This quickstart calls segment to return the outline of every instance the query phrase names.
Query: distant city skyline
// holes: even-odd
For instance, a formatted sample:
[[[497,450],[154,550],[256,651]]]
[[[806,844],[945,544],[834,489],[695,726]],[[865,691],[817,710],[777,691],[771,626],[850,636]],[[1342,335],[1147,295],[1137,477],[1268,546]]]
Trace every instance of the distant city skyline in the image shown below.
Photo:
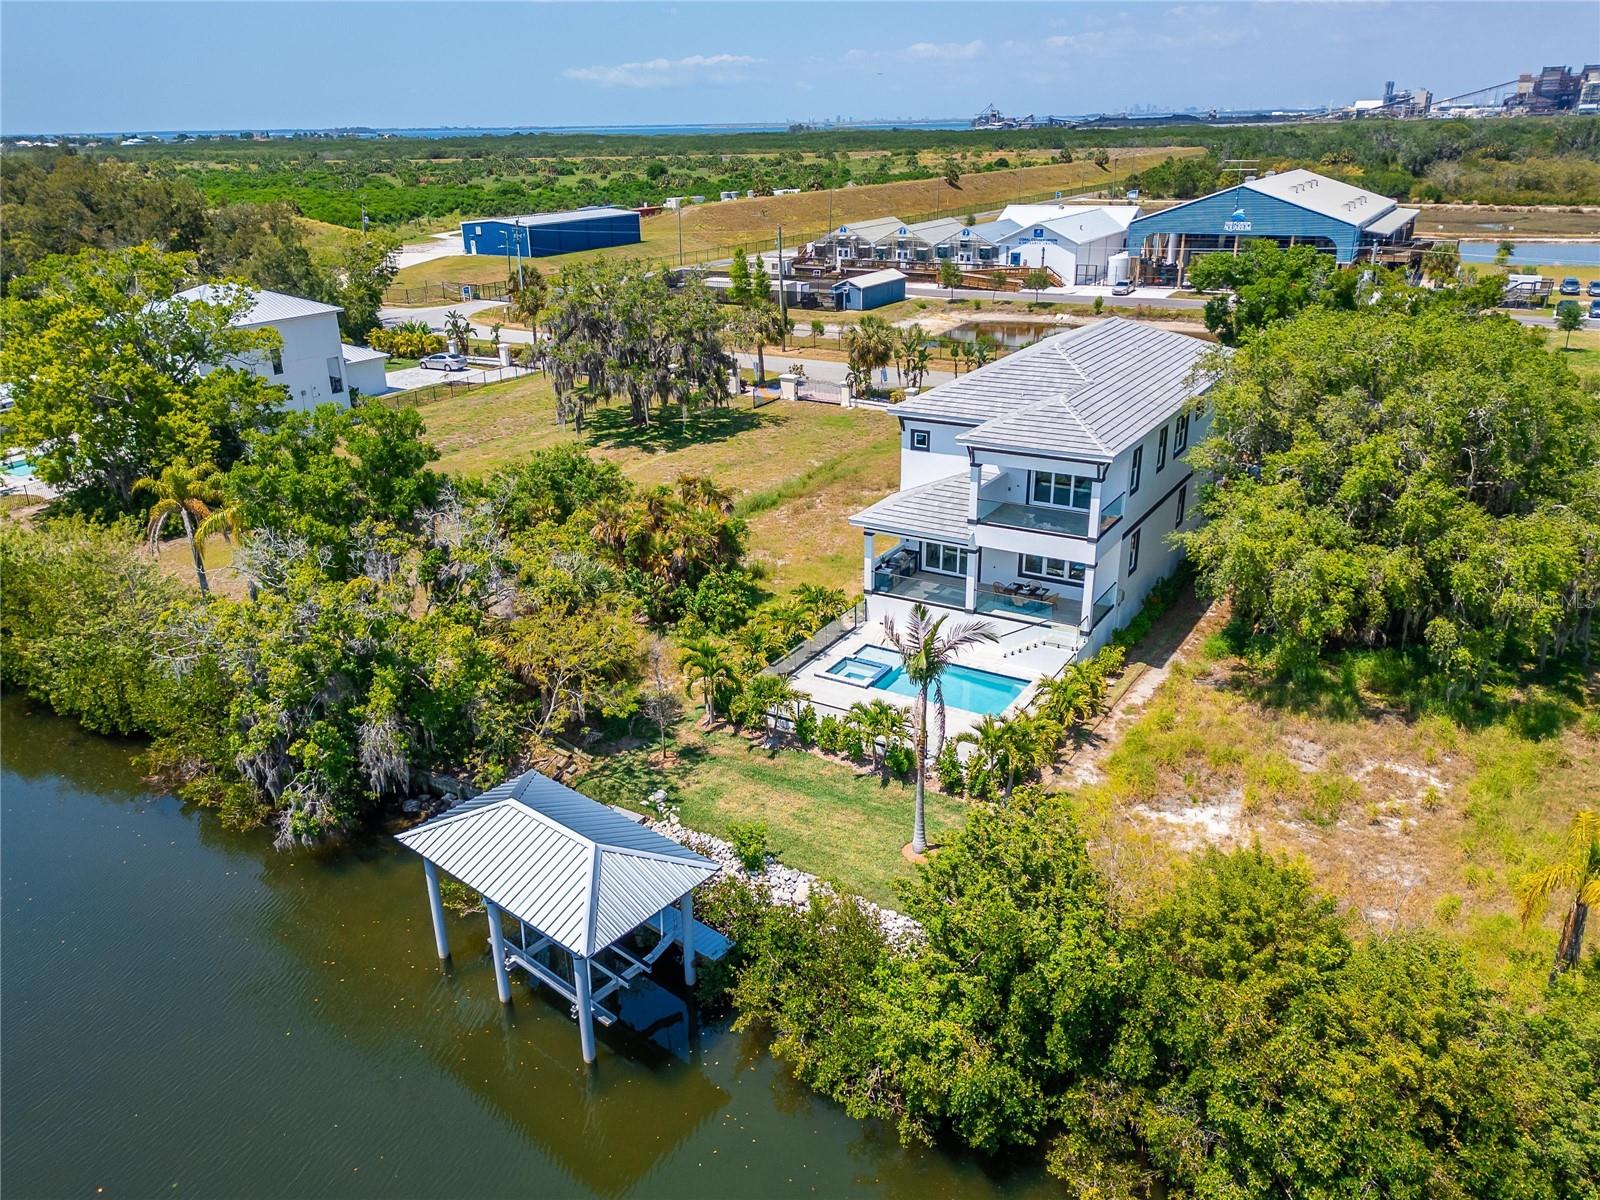
[[[7,1],[0,9],[0,132],[7,134],[275,128],[727,124],[874,118],[904,120],[965,117],[992,102],[1007,114],[1319,106],[1381,95],[1385,79],[1445,96],[1503,82],[1544,65],[1600,61],[1600,8],[1588,0],[1516,3],[1040,3],[812,2],[719,4],[341,3],[44,3]]]

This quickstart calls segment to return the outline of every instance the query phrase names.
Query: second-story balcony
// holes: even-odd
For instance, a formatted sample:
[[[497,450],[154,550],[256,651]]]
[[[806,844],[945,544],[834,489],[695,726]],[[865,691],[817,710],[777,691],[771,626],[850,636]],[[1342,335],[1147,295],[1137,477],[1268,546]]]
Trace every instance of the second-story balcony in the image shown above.
[[[1097,537],[1112,528],[1123,516],[1124,496],[1120,494],[1102,506],[1096,532],[1090,533],[1090,515],[1088,511],[1050,506],[986,501],[979,503],[979,523],[1081,538]]]

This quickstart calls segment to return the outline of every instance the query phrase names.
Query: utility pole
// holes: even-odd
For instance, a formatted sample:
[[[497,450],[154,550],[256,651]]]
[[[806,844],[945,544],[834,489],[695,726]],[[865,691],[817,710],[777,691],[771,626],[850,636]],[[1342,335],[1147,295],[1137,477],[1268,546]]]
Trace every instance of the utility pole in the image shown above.
[[[787,352],[787,313],[785,273],[782,228],[780,224],[777,228],[777,267],[779,294],[779,306],[781,330],[781,348]]]

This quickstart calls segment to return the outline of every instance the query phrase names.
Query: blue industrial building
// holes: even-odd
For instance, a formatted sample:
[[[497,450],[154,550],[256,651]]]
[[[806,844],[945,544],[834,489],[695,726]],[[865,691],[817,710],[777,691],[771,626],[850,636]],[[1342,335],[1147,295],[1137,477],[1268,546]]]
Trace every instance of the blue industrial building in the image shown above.
[[[1418,210],[1401,207],[1389,198],[1300,168],[1248,179],[1231,188],[1134,219],[1128,227],[1128,248],[1142,282],[1174,285],[1182,279],[1195,255],[1235,251],[1243,242],[1256,239],[1271,240],[1283,246],[1310,244],[1334,255],[1337,262],[1390,261],[1407,252],[1413,241]]]
[[[833,285],[832,290],[838,309],[861,311],[869,310],[906,299],[906,276],[898,270],[886,269],[844,279]]]
[[[640,243],[640,215],[633,210],[599,206],[568,211],[482,219],[462,223],[463,250],[467,254],[518,257],[532,258],[563,254],[579,250]]]

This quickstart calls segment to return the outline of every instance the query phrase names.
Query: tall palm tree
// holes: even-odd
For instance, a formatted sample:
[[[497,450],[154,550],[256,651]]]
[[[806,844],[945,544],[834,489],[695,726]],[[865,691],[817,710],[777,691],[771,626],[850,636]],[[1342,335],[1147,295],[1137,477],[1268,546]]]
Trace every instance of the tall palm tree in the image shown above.
[[[733,665],[721,646],[710,638],[702,637],[684,640],[683,653],[680,663],[685,679],[686,689],[692,692],[697,686],[702,696],[708,728],[715,723],[716,715],[716,698],[719,692],[733,685],[735,681]]]
[[[156,499],[150,513],[148,537],[152,553],[156,552],[166,521],[175,516],[180,519],[192,556],[198,584],[201,594],[209,594],[209,586],[196,529],[212,516],[211,505],[222,501],[220,489],[210,480],[216,469],[208,462],[192,467],[181,457],[165,467],[159,476],[139,478],[133,485],[133,493],[150,492]]]
[[[884,636],[901,657],[905,677],[918,689],[912,715],[915,759],[915,806],[912,851],[923,854],[927,847],[925,832],[925,779],[927,764],[928,709],[931,700],[937,716],[937,743],[943,744],[946,711],[941,677],[961,651],[977,644],[998,640],[986,622],[966,621],[945,630],[946,615],[933,619],[924,605],[918,603],[913,608],[903,632],[891,618],[884,622]]]
[[[1573,899],[1564,920],[1551,973],[1552,980],[1562,971],[1577,964],[1581,955],[1583,935],[1589,908],[1600,903],[1600,810],[1578,810],[1570,823],[1563,852],[1555,861],[1525,876],[1515,887],[1520,917],[1524,927],[1543,916],[1553,895],[1570,893]]]

